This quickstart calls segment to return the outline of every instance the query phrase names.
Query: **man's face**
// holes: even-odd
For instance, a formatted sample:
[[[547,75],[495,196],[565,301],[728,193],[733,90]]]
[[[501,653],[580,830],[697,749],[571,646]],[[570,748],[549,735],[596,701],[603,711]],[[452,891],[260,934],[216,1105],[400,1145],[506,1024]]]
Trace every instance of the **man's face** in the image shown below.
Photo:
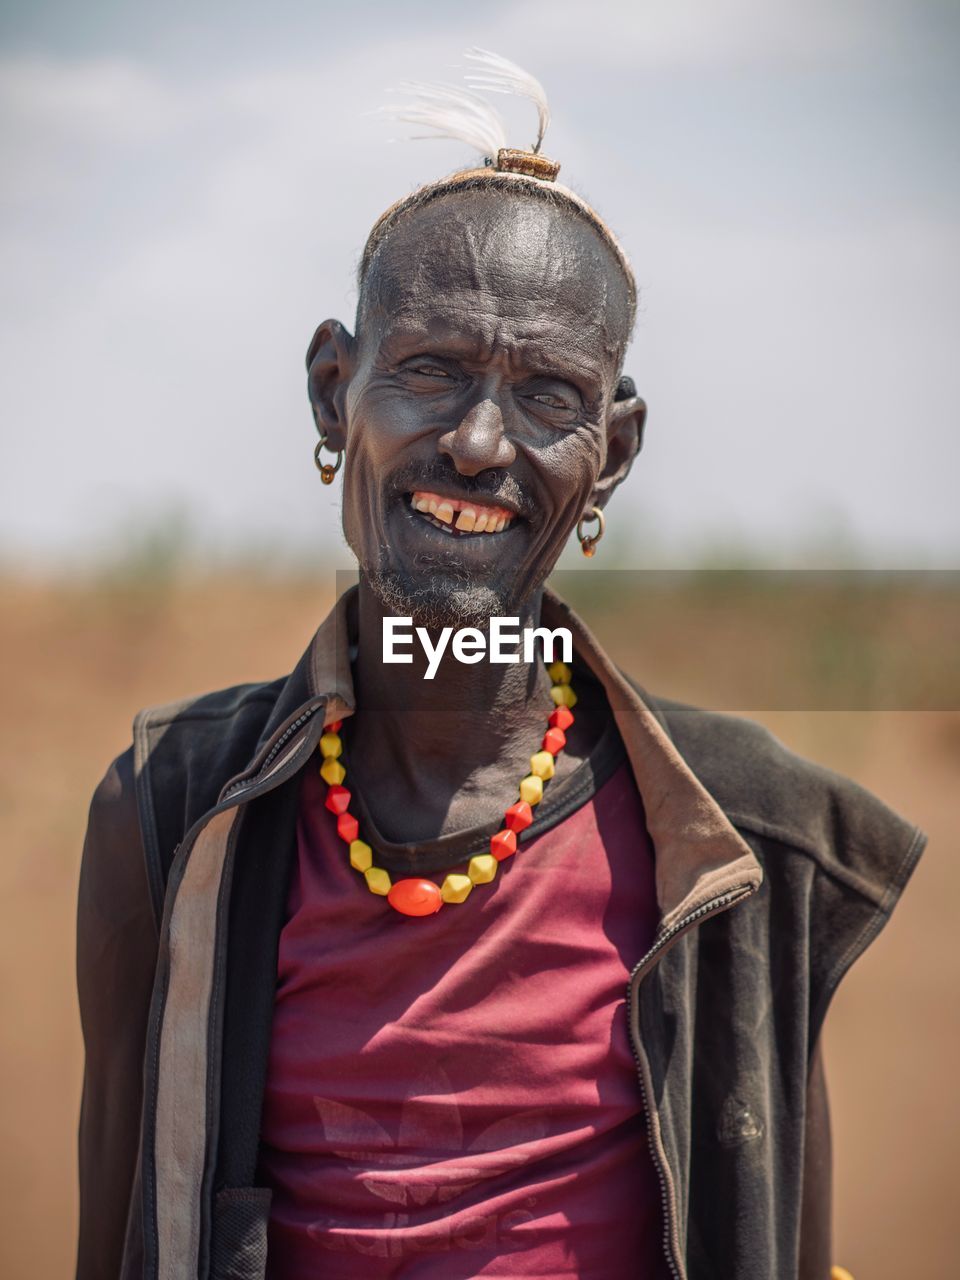
[[[343,408],[345,437],[343,519],[345,535],[366,577],[389,612],[413,616],[420,625],[483,625],[490,615],[516,615],[542,584],[590,500],[607,458],[609,412],[629,323],[628,291],[610,250],[596,233],[568,211],[494,191],[445,196],[398,222],[371,265]]]

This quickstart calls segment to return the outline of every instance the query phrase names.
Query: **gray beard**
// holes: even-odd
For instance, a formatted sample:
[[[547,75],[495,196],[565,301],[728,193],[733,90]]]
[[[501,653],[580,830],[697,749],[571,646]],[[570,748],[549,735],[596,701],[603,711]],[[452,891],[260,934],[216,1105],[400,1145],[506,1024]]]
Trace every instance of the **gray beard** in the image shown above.
[[[392,615],[412,618],[414,625],[430,629],[471,627],[486,630],[491,616],[515,616],[517,610],[493,584],[479,582],[446,566],[442,571],[426,568],[418,575],[408,575],[393,569],[377,569],[364,572],[368,583],[385,610]]]

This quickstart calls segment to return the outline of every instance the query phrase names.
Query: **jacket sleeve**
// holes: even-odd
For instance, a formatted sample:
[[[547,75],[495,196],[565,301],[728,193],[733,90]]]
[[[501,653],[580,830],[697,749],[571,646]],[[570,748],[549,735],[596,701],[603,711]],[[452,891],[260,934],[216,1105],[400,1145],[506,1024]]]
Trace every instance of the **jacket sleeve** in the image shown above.
[[[832,1259],[832,1146],[829,1107],[823,1061],[821,1037],[817,1038],[808,1073],[802,1191],[798,1280],[830,1280]]]
[[[157,925],[149,891],[133,781],[132,748],[112,763],[93,796],[82,856],[78,901],[77,940],[77,979],[85,1061],[79,1132],[80,1214],[76,1280],[118,1280],[138,1151],[145,1038],[158,946]]]

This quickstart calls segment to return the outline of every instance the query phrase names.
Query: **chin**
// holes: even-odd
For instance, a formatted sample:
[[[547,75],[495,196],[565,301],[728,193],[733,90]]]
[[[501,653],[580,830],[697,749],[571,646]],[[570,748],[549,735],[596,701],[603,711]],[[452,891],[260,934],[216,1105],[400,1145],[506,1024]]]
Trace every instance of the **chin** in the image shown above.
[[[369,585],[386,611],[396,616],[411,617],[414,625],[430,629],[471,627],[486,630],[491,616],[517,616],[522,605],[515,592],[503,588],[497,583],[479,582],[464,574],[434,568],[413,573],[379,569],[364,573]]]

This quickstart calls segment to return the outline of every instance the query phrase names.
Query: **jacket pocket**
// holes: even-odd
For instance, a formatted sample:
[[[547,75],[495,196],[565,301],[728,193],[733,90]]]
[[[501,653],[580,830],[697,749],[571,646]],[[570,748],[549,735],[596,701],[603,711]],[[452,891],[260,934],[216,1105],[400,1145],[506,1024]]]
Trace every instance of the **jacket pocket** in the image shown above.
[[[212,1227],[210,1280],[264,1280],[267,1260],[267,1231],[272,1193],[270,1188],[225,1188],[215,1195]]]

